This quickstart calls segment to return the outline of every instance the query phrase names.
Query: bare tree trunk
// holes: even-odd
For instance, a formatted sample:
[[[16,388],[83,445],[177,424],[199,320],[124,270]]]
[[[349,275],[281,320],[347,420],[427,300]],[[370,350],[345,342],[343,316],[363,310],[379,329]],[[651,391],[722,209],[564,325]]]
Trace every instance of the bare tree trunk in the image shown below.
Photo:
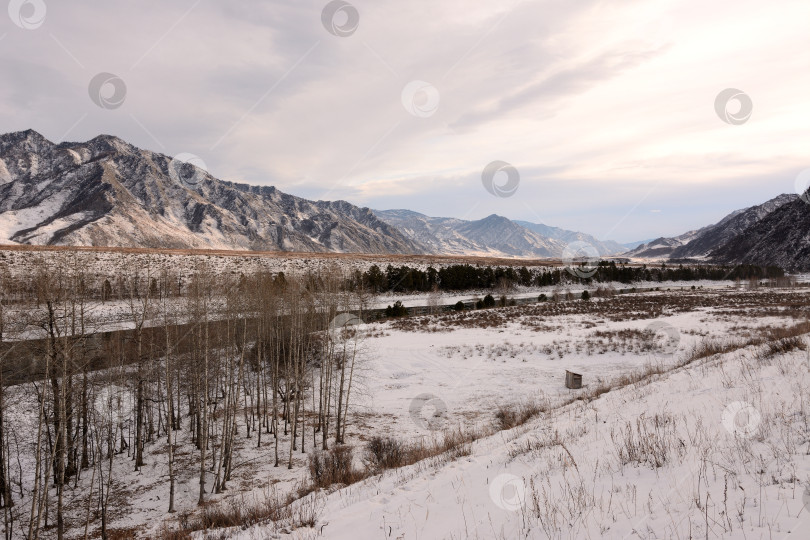
[[[205,471],[206,453],[208,442],[208,402],[209,380],[209,347],[210,343],[207,294],[208,281],[206,280],[205,284],[206,290],[201,291],[202,295],[203,311],[204,318],[202,323],[205,325],[204,332],[205,337],[203,347],[203,376],[201,396],[202,398],[202,419],[200,449],[201,453],[200,464],[199,496],[198,503],[200,505],[204,504],[205,488]]]
[[[40,492],[39,492],[42,470],[42,438],[43,424],[45,421],[45,398],[44,388],[39,397],[40,405],[39,407],[37,431],[35,462],[35,471],[31,503],[31,509],[27,539],[34,539],[38,533],[39,525],[36,511],[39,505]],[[45,356],[46,361],[45,370],[46,379],[48,377],[50,369],[50,355],[48,352]]]
[[[171,365],[172,351],[170,340],[170,328],[168,314],[168,306],[166,297],[164,295],[163,300],[164,322],[164,328],[166,343],[166,352],[164,361],[165,365],[165,378],[167,401],[167,432],[168,454],[169,493],[168,512],[175,513],[174,503],[175,493],[174,452],[172,437],[175,425],[175,413],[174,409]]]
[[[135,466],[135,471],[139,471],[144,464],[143,453],[145,443],[144,439],[145,407],[146,398],[145,363],[143,344],[143,328],[148,317],[152,290],[150,269],[147,264],[145,280],[142,281],[138,273],[132,274],[129,279],[129,293],[128,300],[131,319],[134,326],[135,358],[137,369],[135,405],[135,446],[134,450]]]
[[[4,418],[5,408],[4,393],[5,395],[5,384],[3,378],[3,373],[5,369],[5,354],[0,359],[0,506],[7,508],[13,506],[13,503],[10,486],[10,481],[8,473],[9,467],[9,457],[6,452],[6,439]],[[3,342],[4,328],[4,291],[0,289],[0,346]],[[6,518],[6,529],[8,529],[8,523]]]

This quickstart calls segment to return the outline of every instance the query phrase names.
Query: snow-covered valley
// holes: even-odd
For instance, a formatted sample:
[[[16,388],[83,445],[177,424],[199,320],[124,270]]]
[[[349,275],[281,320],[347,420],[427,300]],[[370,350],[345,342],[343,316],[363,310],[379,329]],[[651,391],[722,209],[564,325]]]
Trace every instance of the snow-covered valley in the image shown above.
[[[199,506],[199,452],[185,427],[174,434],[175,513],[170,514],[166,434],[145,443],[144,464],[135,471],[131,422],[134,394],[126,376],[133,368],[126,366],[93,374],[90,385],[100,417],[109,416],[125,441],[108,465],[81,470],[64,492],[71,537],[99,529],[97,485],[109,481],[108,528],[125,537],[167,537],[179,528],[196,537],[389,538],[704,538],[801,538],[810,528],[804,493],[810,486],[810,432],[808,426],[810,379],[806,315],[810,295],[805,288],[741,290],[727,289],[662,290],[581,301],[573,300],[393,320],[357,326],[355,378],[347,413],[345,439],[357,471],[368,467],[368,443],[378,437],[391,439],[406,447],[427,446],[453,433],[463,434],[463,444],[411,464],[362,475],[356,483],[312,490],[310,464],[322,443],[314,415],[304,415],[298,445],[292,453],[286,428],[277,441],[250,418],[254,395],[236,408],[233,471],[227,489],[212,493],[220,444],[212,444],[204,507]],[[38,383],[7,388],[4,406],[12,460],[15,536],[23,530],[31,510],[38,403]],[[244,519],[245,525],[193,532],[201,516],[220,508],[247,513],[269,506],[296,509],[272,518]],[[565,388],[566,369],[583,375],[583,389]],[[302,400],[314,412],[316,379]],[[532,411],[512,426],[503,416],[523,410]],[[55,489],[44,504],[53,512]],[[163,419],[154,417],[158,434]],[[214,434],[225,425],[214,421]]]

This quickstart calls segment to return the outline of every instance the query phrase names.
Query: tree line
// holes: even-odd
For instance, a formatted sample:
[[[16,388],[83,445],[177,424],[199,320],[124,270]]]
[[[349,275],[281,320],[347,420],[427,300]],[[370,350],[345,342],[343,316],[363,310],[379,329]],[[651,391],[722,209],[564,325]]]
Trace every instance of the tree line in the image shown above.
[[[773,266],[764,267],[753,265],[726,266],[710,265],[688,265],[632,266],[612,261],[602,261],[590,264],[584,263],[573,266],[574,273],[565,268],[538,267],[530,269],[526,267],[498,267],[463,264],[450,265],[437,269],[430,267],[423,270],[405,265],[396,267],[389,264],[383,271],[378,265],[373,265],[364,272],[356,270],[346,285],[351,290],[361,289],[377,293],[389,291],[399,293],[427,292],[436,290],[449,291],[478,290],[492,289],[501,286],[546,286],[618,282],[628,284],[644,281],[654,282],[712,280],[742,280],[784,277],[784,270]]]

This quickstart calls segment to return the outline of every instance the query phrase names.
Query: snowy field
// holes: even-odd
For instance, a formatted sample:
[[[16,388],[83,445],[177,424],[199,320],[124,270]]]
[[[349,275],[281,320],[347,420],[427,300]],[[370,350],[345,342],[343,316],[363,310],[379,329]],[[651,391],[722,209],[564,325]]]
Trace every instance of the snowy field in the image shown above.
[[[770,354],[767,345],[743,345],[806,320],[810,297],[803,289],[737,291],[726,289],[691,289],[631,294],[585,302],[578,300],[397,320],[360,326],[363,337],[347,431],[347,443],[355,448],[355,465],[362,468],[364,444],[374,436],[392,436],[410,445],[455,430],[482,434],[461,457],[425,461],[373,476],[352,486],[315,491],[295,503],[314,515],[314,526],[294,528],[284,521],[223,530],[208,537],[376,538],[810,538],[810,508],[804,508],[810,493],[810,358],[807,351],[795,348]],[[167,514],[166,440],[150,443],[145,452],[146,466],[136,473],[126,452],[114,458],[110,528],[152,538],[195,517],[199,474],[192,465],[195,447],[182,437],[177,443],[177,514]],[[306,483],[314,436],[293,454],[293,468],[274,467],[272,437],[246,439],[239,431],[233,478],[225,494],[210,494],[210,504],[248,506],[287,496]],[[29,384],[8,390],[5,405],[12,449],[19,450],[19,460],[9,473],[30,485],[37,402]],[[72,536],[82,537],[86,518],[95,509],[87,488],[95,479],[85,470],[66,492]],[[518,427],[501,432],[495,421],[498,408],[535,403],[543,412]],[[721,344],[729,352],[703,357],[677,368],[705,343]],[[572,391],[563,386],[566,369],[584,375],[584,388]],[[23,489],[15,510],[18,520],[26,520],[28,494]],[[646,370],[652,377],[625,386],[618,380]],[[279,451],[283,457],[289,453],[289,439],[282,439]]]
[[[601,398],[555,409],[526,425],[475,442],[469,455],[446,464],[409,466],[331,493],[320,501],[319,528],[294,532],[293,538],[646,538],[810,538],[810,459],[808,455],[807,424],[810,362],[805,351],[780,355],[765,363],[753,348],[709,359],[647,382],[605,394]],[[259,525],[246,531],[233,531],[235,537],[246,539],[267,538],[274,529]]]

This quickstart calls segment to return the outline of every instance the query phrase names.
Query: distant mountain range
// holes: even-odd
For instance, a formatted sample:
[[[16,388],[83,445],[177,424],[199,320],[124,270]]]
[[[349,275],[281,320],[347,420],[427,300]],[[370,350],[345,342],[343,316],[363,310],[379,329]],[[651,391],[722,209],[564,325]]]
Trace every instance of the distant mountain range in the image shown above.
[[[272,187],[260,187],[222,181],[193,166],[173,161],[171,157],[137,148],[116,137],[100,136],[87,142],[54,144],[31,130],[0,136],[0,242],[47,245],[81,245],[168,248],[201,248],[330,252],[418,253],[423,249],[365,209],[343,202],[314,202],[285,194]]]
[[[480,220],[470,221],[453,218],[431,217],[408,210],[374,210],[375,215],[387,223],[397,228],[411,240],[426,247],[428,252],[435,253],[466,255],[522,257],[560,257],[568,244],[575,241],[584,241],[594,246],[602,256],[614,255],[626,251],[624,247],[614,242],[602,242],[586,234],[523,221],[514,221],[494,214]]]
[[[679,236],[670,238],[662,237],[656,239],[650,240],[645,243],[641,243],[634,248],[624,253],[625,257],[654,258],[669,257],[674,250],[688,243],[700,233],[700,229],[695,231],[689,231]]]
[[[581,233],[527,223],[522,225],[495,215],[476,221],[429,217],[405,210],[375,212],[343,202],[309,201],[270,188],[218,180],[203,170],[158,153],[139,149],[116,137],[102,135],[86,142],[54,144],[33,130],[0,135],[0,243],[176,248],[194,248],[410,254],[415,253],[485,255],[515,257],[558,257],[570,239],[586,239],[606,255],[625,250],[616,243],[603,244]]]
[[[645,240],[637,241],[625,243],[620,244],[627,250],[632,250],[636,248],[642,244],[644,244],[652,241],[652,239],[649,239]]]
[[[569,242],[586,242],[602,255],[644,259],[690,259],[730,263],[776,264],[790,270],[810,270],[810,207],[795,195],[782,195],[760,205],[733,212],[718,223],[674,237],[627,244],[599,240],[584,233],[523,221],[514,221],[494,214],[479,220],[432,217],[408,210],[372,210],[341,201],[311,201],[283,193],[272,187],[253,186],[220,180],[192,165],[155,152],[139,149],[116,137],[102,135],[84,143],[52,143],[33,130],[0,135],[0,243],[171,248],[195,248],[360,253],[477,255],[507,257],[560,257]]]
[[[552,239],[560,241],[567,245],[574,242],[584,242],[589,244],[596,248],[599,253],[604,256],[621,254],[627,251],[628,247],[611,240],[600,240],[590,235],[583,233],[550,226],[523,221],[515,220],[516,223],[532,231]]]

